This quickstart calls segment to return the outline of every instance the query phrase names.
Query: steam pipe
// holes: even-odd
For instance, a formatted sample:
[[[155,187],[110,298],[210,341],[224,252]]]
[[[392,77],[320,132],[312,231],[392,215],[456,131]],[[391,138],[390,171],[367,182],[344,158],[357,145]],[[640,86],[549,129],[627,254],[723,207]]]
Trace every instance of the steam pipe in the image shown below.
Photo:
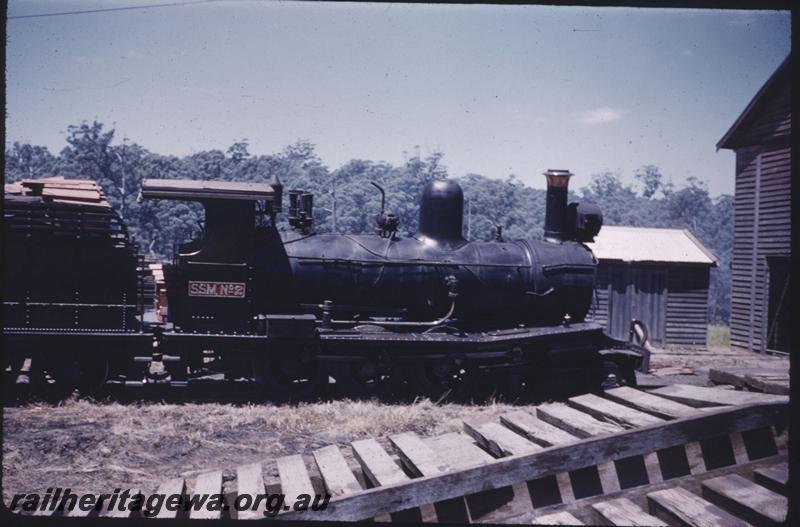
[[[413,321],[373,321],[367,322],[356,320],[330,320],[331,324],[347,325],[352,324],[368,324],[380,326],[392,326],[415,327],[433,328],[441,325],[447,322],[452,316],[455,310],[455,300],[453,300],[447,313],[442,317],[433,321],[423,321],[419,322]]]
[[[380,191],[381,195],[381,213],[383,213],[385,209],[385,192],[383,188],[379,185],[373,181],[374,182],[369,182]]]

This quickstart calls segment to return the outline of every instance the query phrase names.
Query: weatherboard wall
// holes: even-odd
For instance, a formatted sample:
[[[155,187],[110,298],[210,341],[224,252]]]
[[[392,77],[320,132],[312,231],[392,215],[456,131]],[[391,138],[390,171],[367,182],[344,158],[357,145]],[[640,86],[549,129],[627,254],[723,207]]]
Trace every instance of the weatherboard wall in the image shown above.
[[[736,151],[734,242],[732,259],[731,308],[731,345],[736,348],[764,351],[771,348],[789,352],[788,340],[775,340],[779,324],[787,325],[791,323],[788,313],[788,305],[783,305],[775,295],[781,296],[788,284],[788,273],[770,275],[770,268],[776,269],[775,260],[789,257],[791,252],[791,114],[788,68],[784,65],[778,70],[757,95],[718,146]],[[775,311],[777,303],[781,308],[781,316],[770,316],[770,303]]]
[[[710,266],[672,263],[635,264],[601,260],[598,267],[596,295],[588,318],[604,327],[607,333],[614,337],[627,340],[631,318],[638,318],[646,323],[652,343],[658,346],[702,348],[706,346],[709,312],[708,299]]]

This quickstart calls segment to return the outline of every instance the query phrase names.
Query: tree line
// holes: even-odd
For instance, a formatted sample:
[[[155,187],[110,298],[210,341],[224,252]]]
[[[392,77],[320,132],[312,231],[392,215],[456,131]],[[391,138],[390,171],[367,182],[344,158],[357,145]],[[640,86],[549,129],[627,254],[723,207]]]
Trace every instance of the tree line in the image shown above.
[[[85,122],[67,127],[66,145],[57,156],[42,146],[16,142],[5,149],[5,182],[54,176],[95,180],[102,188],[109,202],[125,220],[141,251],[155,258],[170,258],[175,245],[196,236],[203,216],[201,207],[195,203],[136,200],[143,178],[172,178],[253,182],[268,182],[277,174],[286,189],[301,189],[315,194],[314,221],[316,230],[366,234],[377,231],[374,218],[380,207],[380,194],[369,183],[373,180],[386,190],[386,207],[399,215],[401,236],[416,232],[419,199],[427,181],[449,177],[441,151],[422,158],[419,153],[407,154],[401,164],[354,159],[334,170],[324,164],[309,141],[298,141],[271,155],[250,155],[247,139],[235,142],[225,151],[214,149],[181,157],[157,154],[126,140],[114,143],[115,131],[98,122]],[[728,323],[730,308],[730,261],[733,242],[733,195],[722,195],[712,199],[705,182],[691,176],[678,188],[653,165],[648,165],[636,170],[634,185],[624,183],[618,173],[600,172],[592,175],[585,187],[570,190],[570,200],[596,203],[602,207],[605,224],[650,227],[687,228],[718,257],[720,266],[711,270],[710,317],[713,323]],[[492,240],[500,226],[505,239],[543,236],[545,191],[528,187],[513,174],[501,181],[472,173],[456,179],[465,191],[464,235],[471,240]]]

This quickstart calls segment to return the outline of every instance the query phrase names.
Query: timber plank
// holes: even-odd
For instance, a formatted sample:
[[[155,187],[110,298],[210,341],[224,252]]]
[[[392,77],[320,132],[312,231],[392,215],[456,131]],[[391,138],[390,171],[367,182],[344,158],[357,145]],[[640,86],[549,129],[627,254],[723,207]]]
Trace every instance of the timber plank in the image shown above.
[[[484,422],[468,421],[463,421],[464,430],[482,446],[497,457],[502,457],[508,455],[527,453],[534,452],[542,449],[542,447],[528,440],[497,422],[493,421]]]
[[[53,494],[46,493],[44,497],[40,496],[41,500],[36,503],[36,509],[32,511],[24,510],[19,502],[14,509],[10,509],[10,504],[4,501],[4,503],[12,513],[18,514],[24,516],[49,517],[58,515],[62,511],[58,509],[62,500],[63,494],[57,491]],[[89,512],[80,515],[87,516]],[[54,489],[48,489],[51,493]],[[28,502],[25,499],[23,503]],[[77,510],[77,501],[75,507]],[[63,511],[67,510],[65,506]],[[104,500],[103,504],[107,503]]]
[[[488,463],[494,461],[494,457],[474,444],[470,438],[461,433],[452,432],[437,436],[425,439],[424,442],[440,455],[448,465],[454,468],[464,468]]]
[[[378,486],[386,486],[406,481],[410,479],[375,439],[370,438],[356,441],[351,443],[355,459],[359,462],[364,473],[373,485]]]
[[[641,508],[629,499],[623,497],[593,504],[592,507],[601,517],[611,525],[618,526],[638,526],[663,527],[669,525],[662,520],[648,513]]]
[[[573,515],[566,511],[560,511],[539,516],[533,519],[534,525],[584,525],[584,523],[579,520]]]
[[[276,462],[281,484],[282,493],[286,495],[286,500],[290,502],[295,500],[302,494],[313,496],[315,492],[312,484],[305,464],[301,455],[294,455],[277,458]]]
[[[611,434],[620,432],[624,429],[614,424],[600,421],[592,417],[587,414],[574,409],[562,403],[548,403],[537,407],[537,415],[540,419],[560,428],[569,433],[582,438],[598,435]]]
[[[50,510],[49,506],[43,510],[38,509],[32,512],[26,512],[19,509],[15,512],[18,514],[26,516],[28,515],[38,517],[50,517],[55,516],[55,510]]]
[[[687,405],[627,386],[622,386],[618,388],[614,388],[605,391],[605,396],[615,401],[643,411],[665,419],[674,419],[680,417],[685,417],[697,413],[698,409]]]
[[[739,432],[734,432],[729,435],[732,450],[736,464],[742,464],[750,460],[749,458],[742,434]]]
[[[443,473],[451,470],[452,468],[440,455],[429,446],[414,432],[407,432],[390,436],[390,441],[398,451],[399,456],[406,467],[413,473],[420,475],[426,476]]]
[[[339,449],[336,445],[330,445],[314,451],[313,455],[328,493],[335,496],[348,494],[362,490],[355,476],[349,467],[344,457]]]
[[[632,409],[621,404],[605,399],[590,393],[574,397],[568,399],[568,404],[577,409],[596,417],[603,418],[609,418],[623,426],[628,427],[637,427],[660,423],[664,419],[636,410]]]
[[[161,495],[169,496],[174,495],[185,496],[186,492],[186,486],[184,478],[174,478],[161,483],[158,487],[155,493]],[[175,519],[178,514],[178,510],[172,511],[162,506],[160,510],[154,515],[148,517],[159,518],[168,518]]]
[[[389,439],[398,451],[401,461],[410,472],[423,476],[428,476],[440,474],[453,470],[449,463],[442,458],[442,456],[416,434],[411,432],[393,435]],[[423,504],[420,508],[423,522],[441,521],[454,519],[464,521],[469,519],[466,501],[462,498],[452,498],[452,499]]]
[[[469,423],[465,421],[463,425],[471,437],[497,457],[503,457],[509,455],[534,452],[542,448],[528,441],[494,421],[481,423]],[[511,486],[512,498],[504,508],[504,513],[511,514],[521,514],[532,510],[532,504],[527,482],[519,482]],[[471,456],[481,459],[485,462],[492,462],[494,458],[476,446],[467,438],[463,436],[463,440],[469,441],[469,445],[481,453],[465,451]],[[477,500],[482,498],[481,494],[473,495]],[[491,495],[486,497],[491,500]],[[468,500],[468,505],[472,502]]]
[[[491,463],[495,458],[474,443],[471,438],[462,433],[451,432],[424,440],[432,449],[440,454],[450,466],[457,470]],[[478,517],[503,504],[508,503],[508,497],[514,497],[513,492],[509,491],[508,496],[499,503],[496,490],[465,495],[463,499],[448,500],[436,504],[437,515],[441,523],[452,520],[467,520],[470,524]],[[511,505],[520,514],[531,510],[530,499],[527,493],[527,487],[523,484],[527,508],[521,508],[519,503],[512,501]]]
[[[191,510],[189,514],[191,519],[217,519],[221,518],[221,510],[211,510],[205,505],[216,500],[212,500],[213,496],[219,495],[222,500],[222,473],[220,470],[201,474],[196,477],[192,493],[192,495],[207,495],[209,496],[204,505],[196,510]]]
[[[755,469],[753,474],[755,482],[766,488],[783,495],[788,496],[788,463],[780,463],[773,466]]]
[[[679,384],[674,384],[653,390],[651,393],[693,406],[704,406],[743,405],[756,403],[779,402],[788,402],[788,397],[751,392],[743,392]]]
[[[692,441],[687,443],[684,447],[690,471],[690,473],[694,475],[703,473],[707,471],[701,445],[696,441]]]
[[[266,489],[262,473],[262,467],[261,463],[254,463],[237,467],[237,496],[246,495],[250,495],[254,501],[257,495],[266,493]],[[262,500],[255,509],[252,506],[246,510],[237,511],[237,519],[263,519],[266,508],[266,500]]]
[[[693,527],[745,527],[751,524],[737,518],[689,491],[680,487],[675,487],[648,493],[647,497],[650,509],[656,516],[668,522],[677,522],[682,525]]]
[[[111,508],[108,503],[104,504],[103,510],[100,515],[106,518],[127,518],[131,517],[131,511],[127,508],[130,503],[130,498],[123,508],[123,510],[119,510],[120,500],[119,497]],[[136,488],[137,489],[129,489],[129,496],[134,496],[141,493],[140,489]]]
[[[532,414],[523,410],[517,410],[500,415],[501,422],[513,430],[527,437],[530,441],[546,447],[567,444],[579,441],[577,437],[540,419]],[[563,503],[572,503],[575,499],[569,475],[564,472],[555,474],[556,481],[561,499]]]
[[[748,369],[743,367],[728,367],[724,368],[710,368],[708,376],[711,381],[718,384],[729,384],[740,388],[746,385],[744,378],[744,375]]]
[[[388,486],[406,481],[410,479],[400,467],[374,438],[369,438],[352,442],[351,446],[355,458],[361,467],[366,479],[375,487]],[[376,516],[375,521],[391,521],[391,517],[387,514]],[[407,521],[413,521],[400,515],[394,514]],[[425,505],[426,513],[430,514],[429,507]]]
[[[735,431],[749,430],[777,425],[784,426],[788,421],[788,403],[759,404],[714,410],[658,425],[629,430],[609,436],[593,437],[577,443],[559,447],[551,447],[535,453],[498,459],[491,463],[473,468],[454,470],[443,474],[417,478],[388,486],[366,490],[355,494],[332,499],[325,511],[288,511],[283,519],[321,520],[336,521],[366,519],[398,510],[405,510],[435,501],[439,501],[489,489],[494,489],[563,472],[660,450],[693,441],[700,441]]]
[[[737,474],[729,474],[706,480],[702,484],[702,492],[704,498],[727,511],[756,525],[763,526],[776,526],[785,523],[788,509],[788,498],[771,491]]]
[[[753,388],[769,394],[789,395],[790,385],[790,381],[788,372],[778,375],[766,375],[759,373],[745,375],[745,381],[747,385]]]
[[[598,420],[585,413],[570,407],[562,403],[551,403],[537,407],[537,414],[540,418],[569,432],[580,437],[588,437],[598,435],[613,434],[623,431],[622,427],[614,424]],[[615,466],[612,462],[597,463],[597,470],[600,481],[602,492],[606,493],[621,490]],[[573,473],[570,477],[573,489],[577,489]]]
[[[559,428],[554,426],[523,410],[517,410],[501,415],[500,418],[501,422],[516,432],[522,434],[531,441],[543,446],[560,445],[578,441],[579,438]]]
[[[100,194],[98,191],[89,189],[78,189],[56,188],[44,188],[41,195],[45,198],[59,199],[61,198],[82,201],[90,201],[97,202],[102,199]]]
[[[82,510],[78,505],[79,502],[76,502],[76,506],[70,510],[66,508],[62,511],[62,516],[69,517],[88,517],[97,515],[97,511],[93,508],[87,511]],[[23,514],[27,514],[18,510],[16,512]],[[97,496],[95,494],[95,499]]]
[[[615,464],[613,462],[599,463],[597,467],[599,477],[601,484],[603,494],[620,491],[621,488]]]
[[[663,481],[663,476],[661,471],[660,464],[657,454],[654,451],[643,455],[644,464],[648,479],[649,484],[659,483]]]

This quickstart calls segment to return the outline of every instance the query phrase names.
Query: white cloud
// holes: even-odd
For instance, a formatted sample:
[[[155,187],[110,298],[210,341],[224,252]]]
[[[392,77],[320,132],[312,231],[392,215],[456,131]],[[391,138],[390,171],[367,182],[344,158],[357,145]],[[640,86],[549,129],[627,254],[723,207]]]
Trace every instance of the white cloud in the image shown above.
[[[624,110],[607,107],[601,107],[585,112],[578,117],[576,121],[582,124],[593,125],[610,123],[621,119],[625,112]]]

